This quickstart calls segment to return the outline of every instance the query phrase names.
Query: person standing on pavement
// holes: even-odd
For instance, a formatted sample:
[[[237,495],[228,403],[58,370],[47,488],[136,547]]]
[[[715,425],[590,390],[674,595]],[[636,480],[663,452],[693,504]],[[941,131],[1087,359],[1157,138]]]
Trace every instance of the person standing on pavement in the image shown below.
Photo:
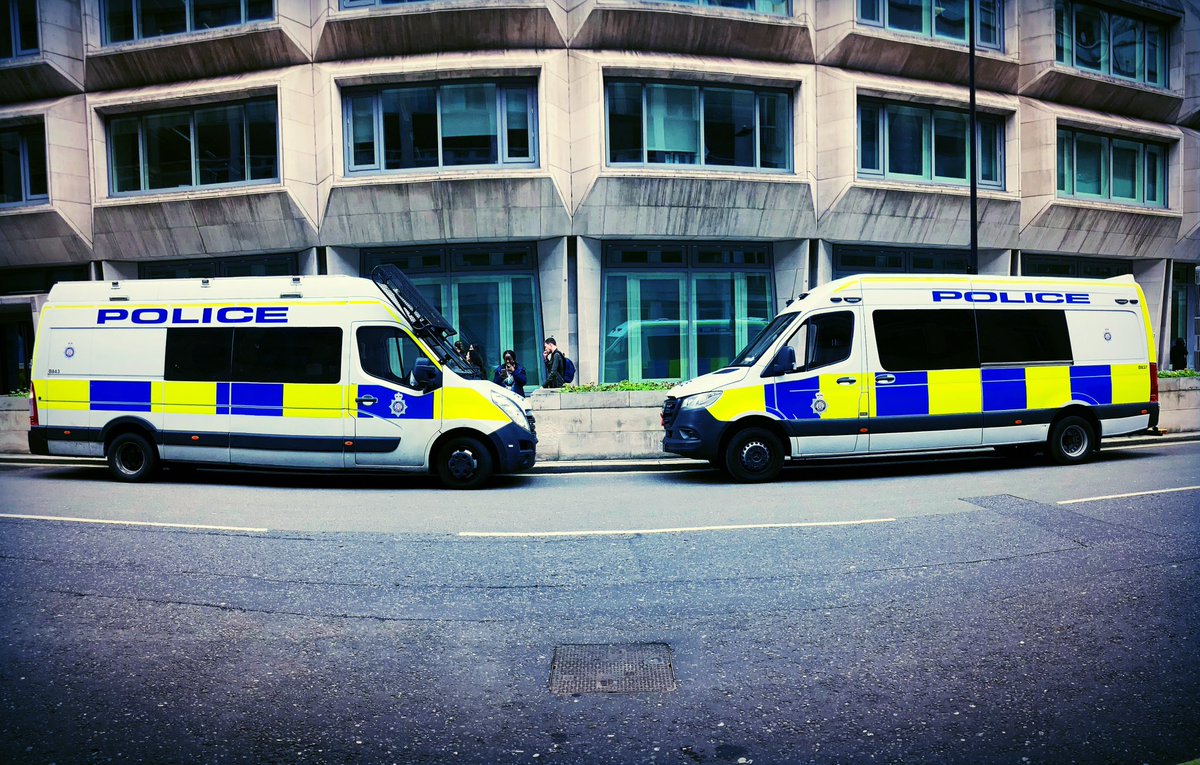
[[[493,379],[494,383],[506,388],[523,397],[526,395],[524,388],[527,381],[527,373],[524,367],[517,361],[514,350],[504,350],[502,364],[495,368]]]
[[[543,354],[546,373],[545,388],[561,388],[564,384],[564,378],[563,374],[565,366],[562,352],[557,349],[557,344],[554,337],[547,337],[544,342],[544,350]]]
[[[1187,368],[1187,356],[1188,354],[1185,340],[1182,338],[1177,338],[1172,346],[1170,350],[1170,362],[1172,370],[1183,370]]]

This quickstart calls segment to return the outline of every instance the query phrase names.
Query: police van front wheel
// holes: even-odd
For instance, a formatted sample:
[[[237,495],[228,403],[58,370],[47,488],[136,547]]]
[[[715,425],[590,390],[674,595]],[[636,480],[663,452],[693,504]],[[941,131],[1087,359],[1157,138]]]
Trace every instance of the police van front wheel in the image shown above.
[[[774,480],[782,469],[785,456],[782,443],[772,432],[761,428],[749,428],[734,435],[725,449],[725,469],[736,479],[743,482],[762,482]]]
[[[487,447],[477,439],[467,436],[458,436],[445,443],[439,451],[436,466],[437,475],[446,486],[457,489],[473,489],[481,487],[489,480],[493,472],[493,460]]]
[[[117,436],[109,446],[107,457],[110,471],[116,479],[126,482],[140,482],[148,480],[158,468],[158,457],[155,449],[143,436],[133,433],[126,433]]]
[[[1065,465],[1082,463],[1090,459],[1097,450],[1098,443],[1093,427],[1086,419],[1076,416],[1067,416],[1052,425],[1047,444],[1049,455],[1055,463]]]

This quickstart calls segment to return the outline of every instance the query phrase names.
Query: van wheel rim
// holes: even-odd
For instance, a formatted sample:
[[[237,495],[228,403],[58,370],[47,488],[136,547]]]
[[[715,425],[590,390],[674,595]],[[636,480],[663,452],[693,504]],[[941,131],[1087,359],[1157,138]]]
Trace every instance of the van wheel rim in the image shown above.
[[[743,447],[740,458],[743,466],[747,471],[754,472],[763,472],[768,466],[771,459],[770,449],[762,441],[751,441]]]
[[[447,467],[450,474],[457,480],[467,480],[473,477],[476,473],[478,469],[478,462],[472,451],[465,449],[458,449],[451,453],[447,461]]]
[[[145,458],[141,450],[134,445],[130,444],[124,444],[118,449],[116,462],[119,469],[124,473],[128,475],[135,475],[145,466]]]
[[[1086,453],[1089,439],[1083,427],[1073,425],[1065,429],[1060,439],[1060,445],[1063,453],[1072,458],[1079,457]]]

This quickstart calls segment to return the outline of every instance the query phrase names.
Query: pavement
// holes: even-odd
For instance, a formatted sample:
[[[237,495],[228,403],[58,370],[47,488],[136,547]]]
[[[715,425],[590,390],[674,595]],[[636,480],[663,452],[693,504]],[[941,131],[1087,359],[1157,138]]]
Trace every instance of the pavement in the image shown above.
[[[541,460],[527,474],[543,474],[593,472],[629,472],[710,469],[708,462],[678,457],[650,456],[642,458],[567,460]],[[107,462],[102,458],[55,456],[43,456],[20,453],[0,453],[0,465],[46,465],[104,467]],[[1195,441],[1200,440],[1200,432],[1163,433],[1112,437],[1103,440],[1102,448]],[[860,459],[871,458],[877,455],[854,455],[841,459]],[[969,453],[989,448],[958,450],[952,453]]]

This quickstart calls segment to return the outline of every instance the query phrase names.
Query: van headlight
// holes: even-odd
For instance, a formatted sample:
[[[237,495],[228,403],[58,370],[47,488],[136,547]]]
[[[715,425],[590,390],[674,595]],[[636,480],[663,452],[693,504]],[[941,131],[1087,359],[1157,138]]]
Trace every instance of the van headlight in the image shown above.
[[[528,420],[522,407],[506,397],[493,392],[491,395],[491,399],[495,405],[501,409],[515,424],[526,430],[530,430]]]
[[[681,409],[685,410],[692,409],[703,409],[708,407],[715,403],[721,396],[723,392],[719,390],[694,395],[683,399],[681,405]]]

